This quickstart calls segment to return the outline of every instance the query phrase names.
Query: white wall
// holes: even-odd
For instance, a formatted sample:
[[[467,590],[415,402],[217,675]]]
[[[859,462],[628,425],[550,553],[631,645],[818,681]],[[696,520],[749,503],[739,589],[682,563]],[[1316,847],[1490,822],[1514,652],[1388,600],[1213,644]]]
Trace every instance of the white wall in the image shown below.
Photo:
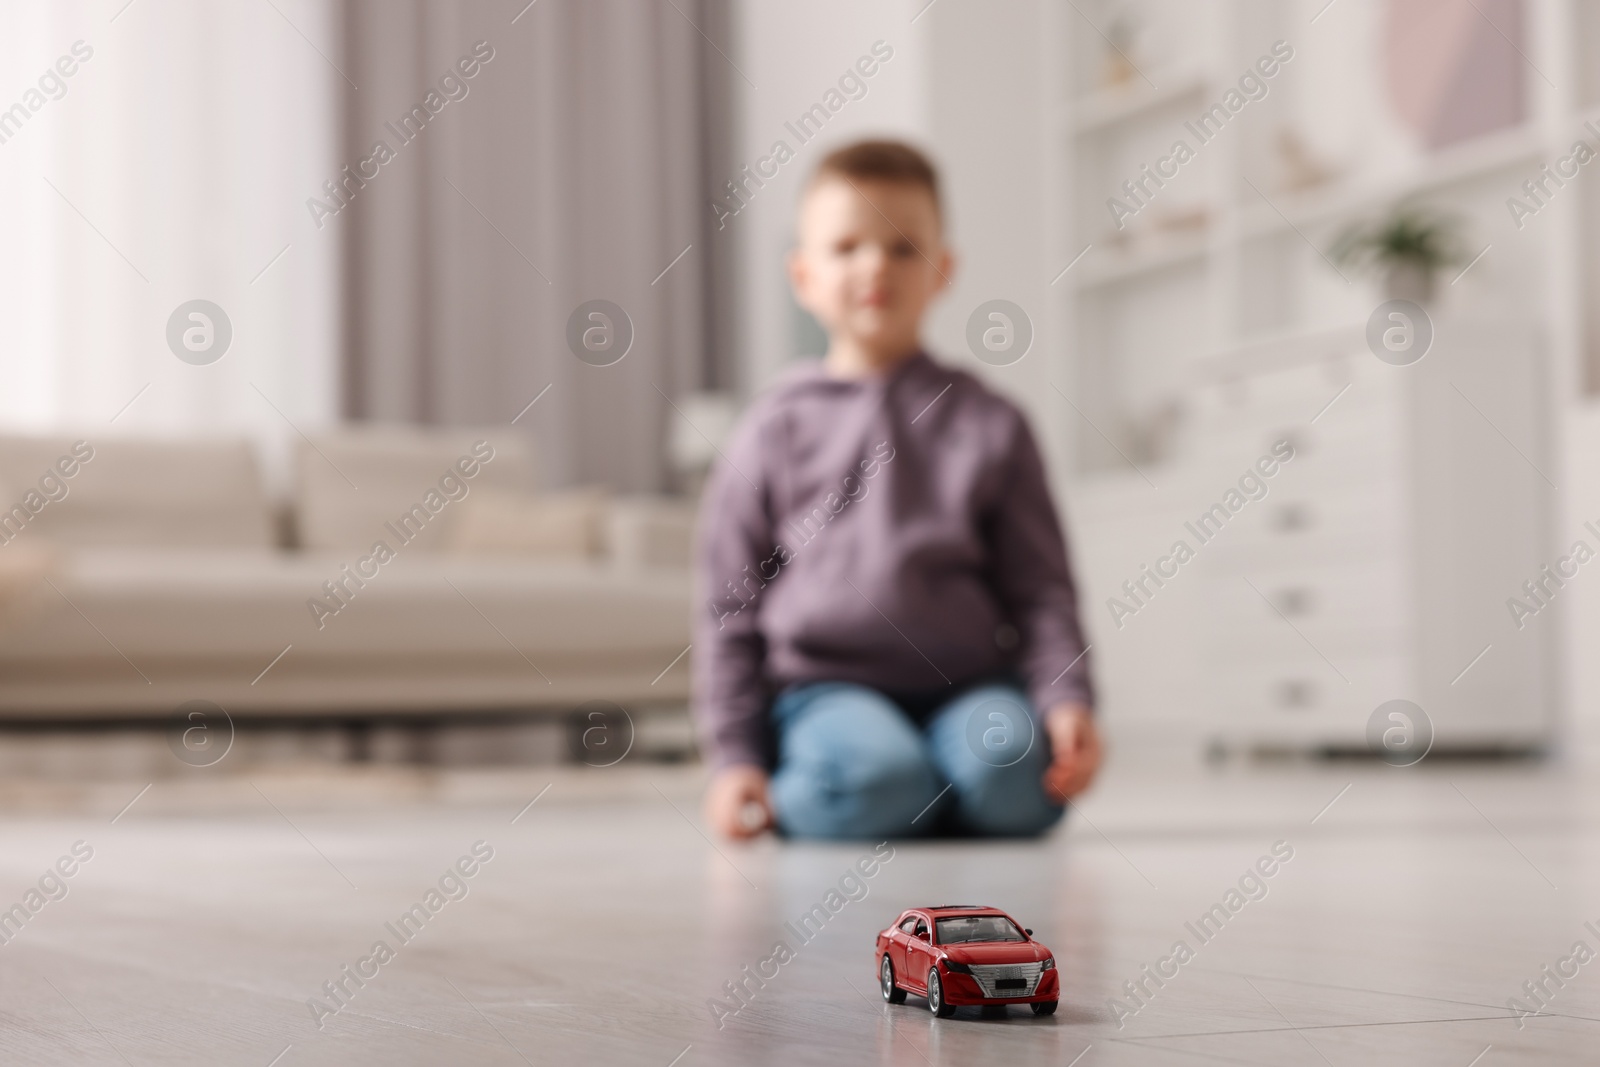
[[[78,39],[94,52],[68,80],[65,95],[42,106],[0,150],[0,200],[9,207],[0,254],[0,429],[64,428],[84,433],[243,433],[260,442],[276,474],[296,433],[284,416],[302,428],[330,421],[337,413],[337,246],[333,230],[315,231],[304,204],[334,172],[333,137],[339,75],[319,53],[338,56],[331,0],[277,0],[277,4],[217,5],[201,0],[106,0],[93,5],[7,5],[0,14],[0,108],[7,108]],[[230,317],[235,335],[228,353],[211,366],[193,366],[178,360],[165,344],[166,320],[179,304],[198,297],[216,302]],[[263,275],[256,277],[287,245],[289,250]]]
[[[1047,37],[1061,29],[1042,0],[941,0],[918,21],[928,35],[927,66],[937,74],[927,80],[929,137],[942,169],[952,233],[960,260],[952,289],[933,315],[928,335],[937,352],[975,371],[1026,409],[1058,484],[1067,470],[1065,451],[1071,438],[1068,420],[1076,417],[1057,389],[1070,390],[1069,362],[1056,305],[1059,291],[1050,284],[1078,251],[1055,247],[1053,217],[1060,197],[1049,144],[1056,131],[1059,75],[1045,60],[1054,52]],[[979,305],[994,298],[1012,301],[1028,313],[1036,333],[1031,350],[1019,361],[1007,367],[990,367],[972,356],[965,337],[968,318]]]
[[[841,143],[867,136],[890,135],[926,143],[926,53],[921,24],[912,22],[923,0],[820,0],[802,5],[742,0],[734,8],[735,44],[728,56],[744,75],[732,81],[738,97],[735,158],[752,166],[780,139],[796,150],[796,157],[750,199],[749,206],[727,221],[718,237],[736,242],[741,270],[739,341],[742,391],[756,392],[796,354],[793,305],[782,263],[792,243],[794,212],[800,187],[820,158]],[[820,100],[846,70],[881,39],[894,53],[867,82],[867,95],[844,105],[818,136],[803,144],[784,126]]]
[[[1600,660],[1593,652],[1600,643],[1600,568],[1592,563],[1580,569],[1579,576],[1561,591],[1558,619],[1563,627],[1562,693],[1566,714],[1565,725],[1571,738],[1581,744],[1600,745]],[[1565,507],[1559,513],[1556,539],[1563,552],[1579,537],[1594,547],[1595,539],[1582,527],[1589,521],[1600,527],[1600,467],[1593,458],[1600,455],[1600,404],[1576,402],[1565,417],[1564,468]]]

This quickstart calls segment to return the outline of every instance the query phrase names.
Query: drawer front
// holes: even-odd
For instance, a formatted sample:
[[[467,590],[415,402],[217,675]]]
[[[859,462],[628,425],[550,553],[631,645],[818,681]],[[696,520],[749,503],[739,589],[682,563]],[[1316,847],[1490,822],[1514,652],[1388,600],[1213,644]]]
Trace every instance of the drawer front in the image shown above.
[[[1231,481],[1282,440],[1294,447],[1294,456],[1269,480],[1311,488],[1398,478],[1406,448],[1401,380],[1356,363],[1363,371],[1344,373],[1343,378],[1328,378],[1317,368],[1305,367],[1203,387],[1191,414],[1187,447],[1199,469]]]
[[[1364,360],[1351,355],[1208,380],[1197,385],[1193,393],[1196,410],[1202,414],[1215,413],[1247,417],[1264,412],[1281,413],[1300,422],[1308,421],[1347,384],[1383,381],[1366,364],[1371,362],[1370,355]],[[1339,401],[1351,399],[1348,394]]]
[[[1394,654],[1345,660],[1339,667],[1350,681],[1344,681],[1310,651],[1299,657],[1280,657],[1270,663],[1219,661],[1207,700],[1214,736],[1234,743],[1270,745],[1364,744],[1367,721],[1378,705],[1396,697],[1416,699],[1411,672],[1405,659]]]
[[[1263,567],[1279,568],[1293,564],[1317,566],[1398,553],[1409,540],[1409,526],[1398,481],[1385,479],[1310,490],[1290,474],[1261,499],[1252,501],[1226,523],[1223,534],[1214,540],[1214,566],[1220,571],[1250,574]]]
[[[1398,479],[1407,457],[1406,444],[1397,410],[1377,413],[1368,421],[1335,421],[1330,417],[1313,424],[1283,420],[1267,420],[1254,424],[1240,422],[1215,428],[1192,441],[1192,454],[1199,469],[1232,481],[1253,467],[1262,456],[1278,459],[1275,472],[1266,479],[1271,485],[1287,482],[1340,485],[1372,479]],[[1281,442],[1287,442],[1293,449],[1292,457],[1283,462],[1273,450]]]
[[[1376,552],[1359,557],[1316,564],[1296,563],[1208,569],[1205,574],[1212,632],[1207,644],[1218,651],[1259,650],[1262,655],[1277,654],[1309,641],[1331,658],[1334,649],[1358,653],[1389,647],[1412,631],[1414,601],[1410,588],[1410,573],[1396,554]]]
[[[1272,369],[1209,379],[1196,385],[1190,399],[1196,425],[1281,421],[1291,424],[1306,424],[1316,419],[1319,423],[1348,410],[1359,421],[1369,421],[1373,412],[1364,410],[1368,405],[1393,403],[1399,395],[1398,384],[1404,379],[1391,368],[1382,366],[1363,348],[1344,356]]]

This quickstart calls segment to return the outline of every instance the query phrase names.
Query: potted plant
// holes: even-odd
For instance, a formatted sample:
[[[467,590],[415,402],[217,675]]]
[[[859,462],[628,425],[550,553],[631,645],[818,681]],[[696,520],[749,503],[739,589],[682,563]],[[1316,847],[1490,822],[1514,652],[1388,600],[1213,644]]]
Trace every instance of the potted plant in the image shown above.
[[[1442,268],[1463,263],[1459,218],[1415,203],[1401,202],[1379,219],[1352,223],[1338,237],[1328,252],[1336,264],[1382,272],[1386,298],[1411,300],[1420,304],[1428,302],[1434,294],[1436,274]]]

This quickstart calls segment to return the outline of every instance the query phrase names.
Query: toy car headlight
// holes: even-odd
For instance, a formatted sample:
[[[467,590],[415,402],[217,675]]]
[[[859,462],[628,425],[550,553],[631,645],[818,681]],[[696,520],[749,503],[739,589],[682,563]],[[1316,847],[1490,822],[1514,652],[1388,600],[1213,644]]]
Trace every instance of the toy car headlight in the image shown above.
[[[972,973],[970,966],[966,964],[952,960],[947,959],[944,961],[947,970],[953,973],[968,974]]]
[[[1043,962],[1041,972],[1048,971],[1054,969],[1056,965],[1053,957],[1049,957]]]

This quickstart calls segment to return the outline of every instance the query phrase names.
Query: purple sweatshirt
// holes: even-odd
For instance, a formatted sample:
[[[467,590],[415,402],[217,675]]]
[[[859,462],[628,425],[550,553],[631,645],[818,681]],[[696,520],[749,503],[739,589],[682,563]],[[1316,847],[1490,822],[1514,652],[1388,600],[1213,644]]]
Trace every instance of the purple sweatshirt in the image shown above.
[[[836,380],[812,363],[754,401],[708,481],[700,516],[693,669],[694,708],[713,765],[772,764],[768,707],[779,690],[792,683],[847,680],[892,694],[955,695],[966,686],[1012,672],[1021,677],[1037,713],[1066,700],[1091,704],[1092,693],[1073,580],[1038,450],[1022,412],[964,372],[942,366],[920,352],[879,378]]]

